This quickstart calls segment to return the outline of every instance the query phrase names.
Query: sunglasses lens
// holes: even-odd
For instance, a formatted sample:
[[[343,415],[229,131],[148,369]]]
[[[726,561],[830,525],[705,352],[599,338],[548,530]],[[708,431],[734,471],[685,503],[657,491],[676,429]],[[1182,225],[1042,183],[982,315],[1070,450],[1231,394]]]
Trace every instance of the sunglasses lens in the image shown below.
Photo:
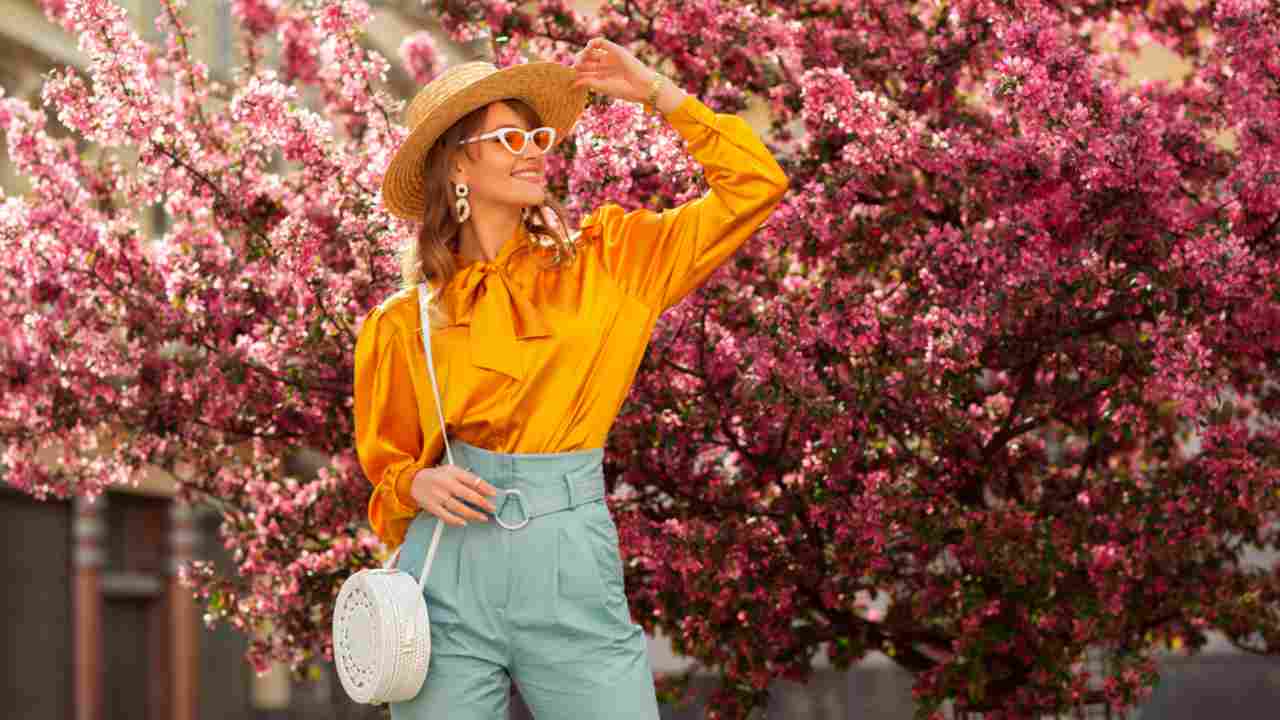
[[[510,150],[515,153],[520,153],[524,150],[525,136],[523,132],[517,129],[509,128],[503,132],[502,138]]]
[[[554,129],[547,127],[537,129],[533,133],[533,140],[539,149],[545,152],[550,149],[554,138]]]

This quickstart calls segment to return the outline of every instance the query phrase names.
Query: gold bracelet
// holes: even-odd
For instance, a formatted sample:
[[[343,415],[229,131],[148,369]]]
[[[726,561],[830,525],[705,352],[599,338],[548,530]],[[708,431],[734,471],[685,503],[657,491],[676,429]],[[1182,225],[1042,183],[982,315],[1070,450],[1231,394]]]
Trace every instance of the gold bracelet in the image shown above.
[[[650,90],[646,102],[654,115],[658,111],[656,106],[658,93],[662,82],[665,78],[661,75],[655,73],[655,77],[650,86]]]

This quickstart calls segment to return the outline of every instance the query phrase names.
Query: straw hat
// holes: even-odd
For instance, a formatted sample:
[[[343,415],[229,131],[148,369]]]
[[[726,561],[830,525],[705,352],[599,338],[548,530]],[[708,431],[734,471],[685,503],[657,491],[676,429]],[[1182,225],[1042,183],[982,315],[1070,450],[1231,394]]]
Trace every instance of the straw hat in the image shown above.
[[[557,144],[569,135],[587,102],[588,89],[571,87],[578,74],[570,67],[556,62],[534,62],[515,65],[500,69],[488,62],[472,61],[451,67],[422,87],[405,111],[405,125],[412,130],[395,153],[383,178],[382,189],[383,204],[393,215],[410,220],[421,220],[425,206],[423,161],[427,152],[442,133],[468,113],[493,101],[516,98],[528,103],[540,116],[545,124],[556,128]]]

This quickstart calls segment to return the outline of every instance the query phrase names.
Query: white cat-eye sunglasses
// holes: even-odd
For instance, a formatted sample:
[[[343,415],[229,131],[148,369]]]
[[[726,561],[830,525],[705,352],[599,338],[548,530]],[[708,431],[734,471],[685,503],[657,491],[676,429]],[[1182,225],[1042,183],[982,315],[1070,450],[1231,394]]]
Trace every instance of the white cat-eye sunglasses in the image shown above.
[[[517,156],[524,155],[530,141],[543,152],[548,151],[554,144],[556,137],[556,131],[554,127],[542,126],[528,131],[514,127],[505,127],[470,138],[459,141],[461,145],[497,138],[508,151]]]

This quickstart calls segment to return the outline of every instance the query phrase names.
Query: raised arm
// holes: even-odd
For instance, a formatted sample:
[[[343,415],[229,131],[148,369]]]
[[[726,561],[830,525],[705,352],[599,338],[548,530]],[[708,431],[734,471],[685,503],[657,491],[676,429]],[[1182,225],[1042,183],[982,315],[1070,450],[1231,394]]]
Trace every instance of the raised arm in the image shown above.
[[[685,140],[689,151],[703,169],[710,191],[700,198],[660,212],[642,208],[628,211],[613,202],[599,207],[579,224],[587,247],[597,252],[605,269],[624,290],[658,312],[666,310],[703,284],[749,237],[766,220],[790,186],[787,176],[752,128],[739,116],[714,112],[692,95],[686,95],[678,106],[662,115]]]

